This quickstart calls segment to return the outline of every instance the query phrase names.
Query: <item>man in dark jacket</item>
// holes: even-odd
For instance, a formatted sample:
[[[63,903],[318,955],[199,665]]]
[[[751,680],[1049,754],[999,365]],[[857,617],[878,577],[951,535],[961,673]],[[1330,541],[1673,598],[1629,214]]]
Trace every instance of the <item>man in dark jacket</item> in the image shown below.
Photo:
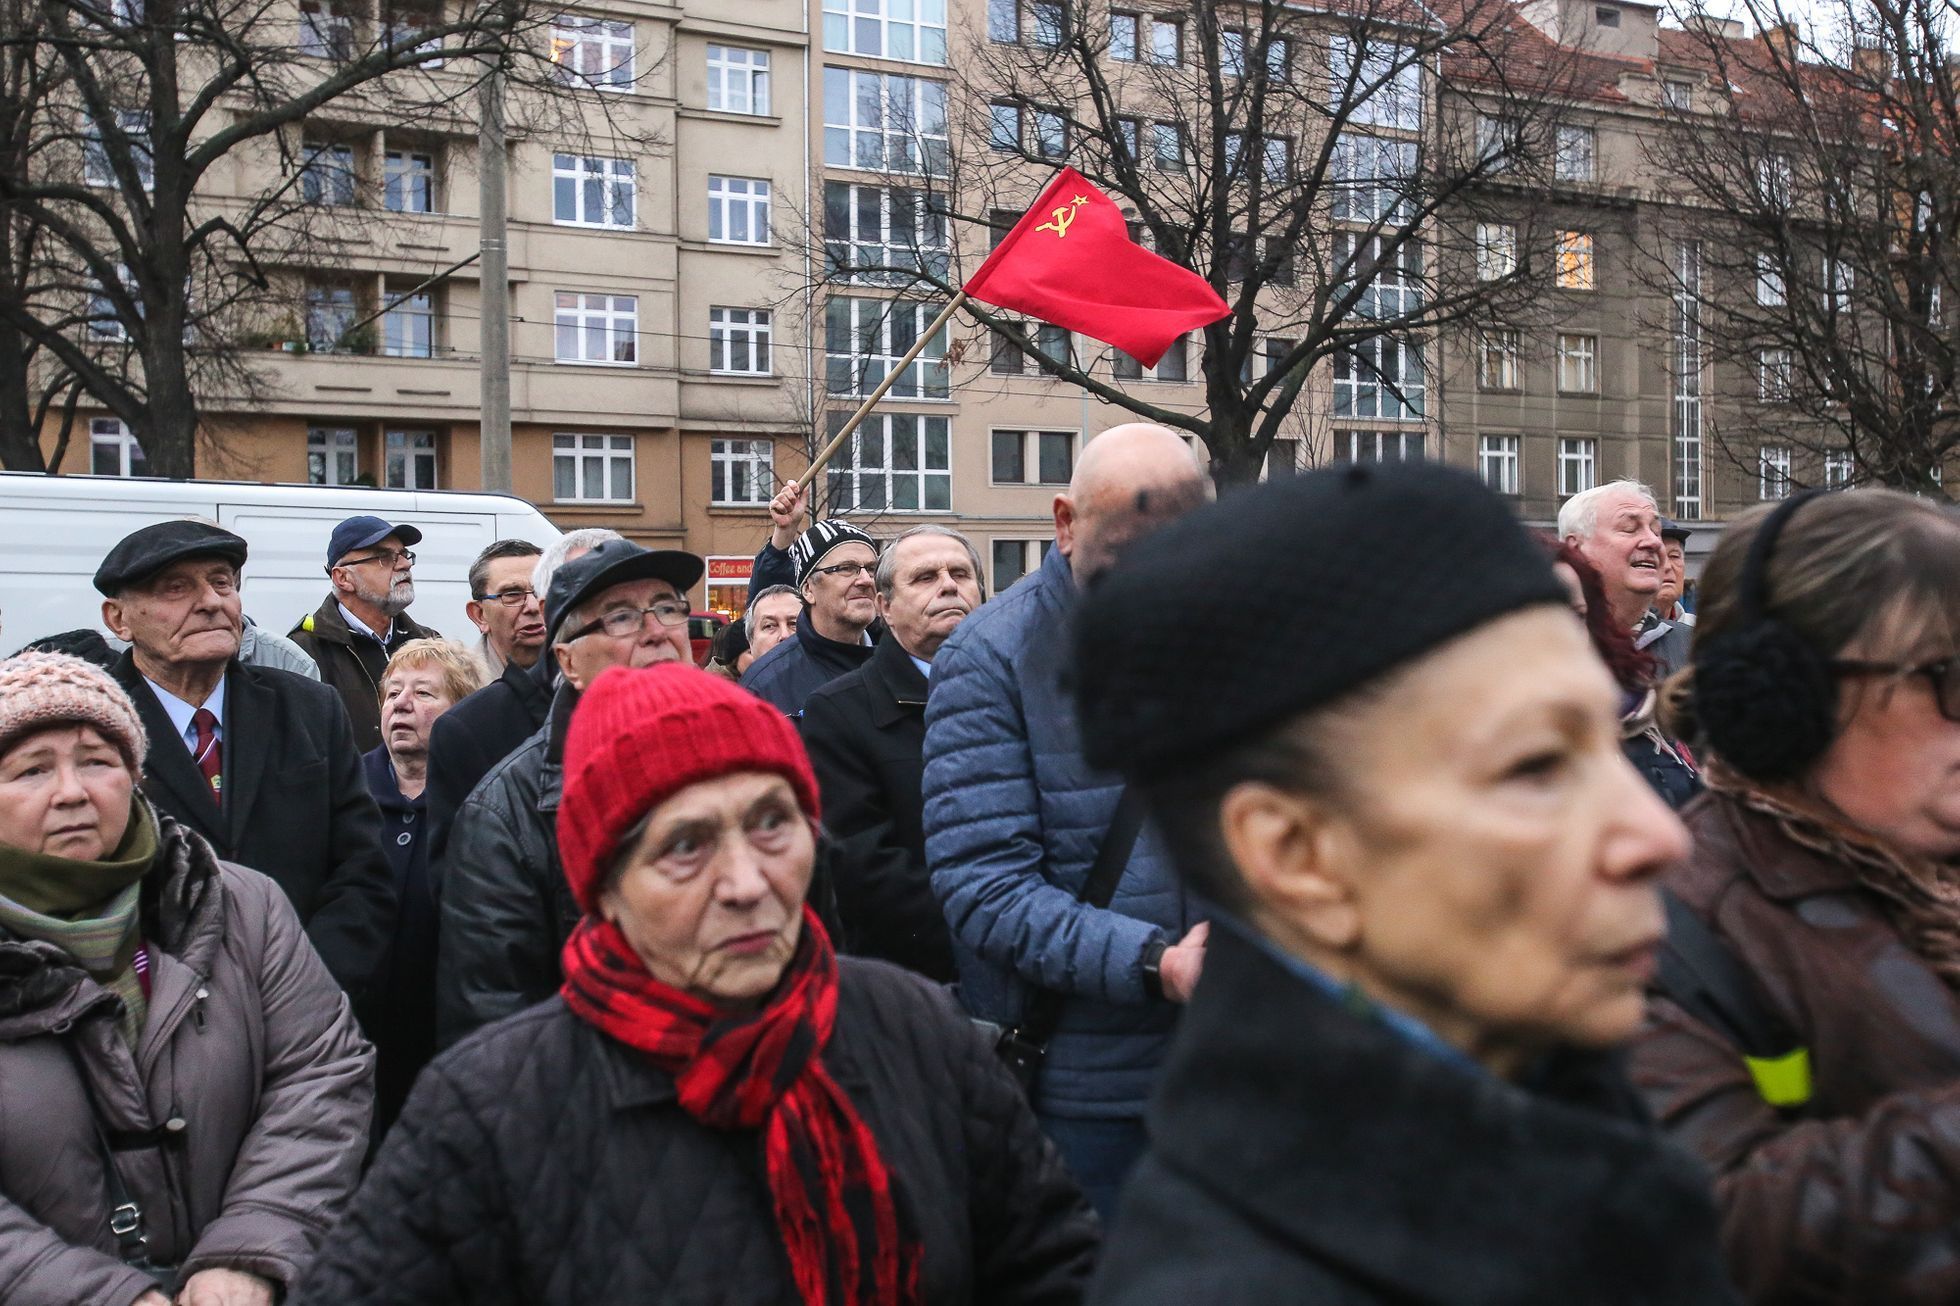
[[[556,831],[564,735],[579,694],[600,672],[614,666],[642,667],[673,660],[691,661],[686,593],[706,571],[703,558],[679,551],[651,551],[624,539],[613,539],[556,569],[546,595],[547,649],[563,675],[544,726],[489,772],[460,808],[442,865],[437,983],[437,1036],[445,1046],[478,1028],[550,997],[562,981],[559,954],[578,915],[559,864]]]
[[[950,937],[926,867],[921,796],[926,699],[932,659],[949,634],[981,603],[981,562],[972,542],[948,527],[929,525],[909,529],[889,544],[880,559],[876,575],[878,610],[888,629],[869,661],[812,693],[803,713],[803,735],[821,786],[826,829],[838,843],[836,895],[846,951],[888,960],[947,984],[955,979]]]
[[[289,897],[324,963],[350,995],[362,999],[377,977],[394,924],[393,880],[380,843],[380,816],[366,786],[347,715],[334,691],[300,676],[237,662],[241,614],[238,575],[246,557],[246,541],[222,528],[193,521],[171,521],[137,530],[113,548],[95,575],[107,628],[131,644],[112,672],[134,700],[151,739],[142,784],[151,801],[210,842],[219,856],[269,875]]]
[[[741,684],[791,717],[799,716],[811,692],[868,661],[878,633],[874,575],[877,559],[877,545],[866,533],[846,523],[832,520],[816,523],[799,538],[791,551],[797,566],[797,578],[806,606],[792,639],[787,639],[751,665]]]
[[[329,539],[326,570],[333,587],[319,609],[298,622],[288,634],[318,665],[322,680],[340,695],[351,721],[359,753],[381,746],[379,682],[390,655],[412,639],[440,637],[436,631],[413,622],[404,615],[414,596],[412,545],[422,540],[421,532],[413,526],[393,524],[374,516],[356,516],[339,523]]]

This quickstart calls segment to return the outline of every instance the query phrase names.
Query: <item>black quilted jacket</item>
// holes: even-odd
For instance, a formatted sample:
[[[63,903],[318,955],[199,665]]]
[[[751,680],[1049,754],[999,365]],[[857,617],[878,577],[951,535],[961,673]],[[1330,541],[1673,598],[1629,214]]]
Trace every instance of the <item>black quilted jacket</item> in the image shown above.
[[[757,1133],[708,1130],[681,1112],[670,1076],[577,1018],[556,998],[467,1038],[425,1072],[341,1227],[330,1237],[296,1300],[304,1306],[413,1303],[597,1306],[794,1305],[798,1300],[773,1221]],[[924,1245],[924,1300],[934,1305],[1078,1302],[1098,1246],[1094,1218],[1009,1076],[940,989],[884,963],[843,958],[838,1021],[825,1063],[864,1116],[912,1208]]]

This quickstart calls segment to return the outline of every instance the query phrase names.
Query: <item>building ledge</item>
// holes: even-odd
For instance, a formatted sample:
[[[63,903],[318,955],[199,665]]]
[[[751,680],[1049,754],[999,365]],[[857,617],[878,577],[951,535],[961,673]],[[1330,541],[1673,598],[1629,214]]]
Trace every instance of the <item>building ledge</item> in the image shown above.
[[[722,122],[771,128],[780,128],[785,121],[780,115],[759,115],[684,106],[676,110],[676,116],[681,119],[692,120]]]

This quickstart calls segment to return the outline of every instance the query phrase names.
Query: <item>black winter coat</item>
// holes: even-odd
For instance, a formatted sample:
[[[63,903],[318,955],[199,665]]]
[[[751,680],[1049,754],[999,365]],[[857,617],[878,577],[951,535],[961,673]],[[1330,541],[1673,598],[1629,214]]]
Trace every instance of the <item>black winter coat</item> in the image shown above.
[[[579,1019],[556,999],[479,1034],[442,1057],[426,1072],[345,1219],[296,1298],[304,1306],[434,1306],[640,1306],[792,1306],[799,1301],[772,1212],[757,1132],[710,1130],[680,1110],[671,1076]],[[825,1064],[865,1118],[922,1234],[924,1300],[935,1306],[1076,1303],[1091,1270],[1096,1242],[1094,1218],[1012,1080],[944,993],[894,967],[847,958],[840,960],[839,1010]]]
[[[415,1078],[435,1053],[435,961],[437,934],[436,900],[428,868],[426,791],[412,800],[401,793],[394,764],[384,747],[363,756],[364,776],[383,817],[383,846],[393,874],[399,910],[378,995],[360,1014],[363,1027],[377,1050],[376,1134],[384,1133],[398,1115]]]
[[[380,724],[379,683],[390,656],[408,642],[424,638],[440,638],[439,632],[410,620],[405,614],[394,618],[387,647],[370,637],[354,634],[341,613],[337,596],[330,593],[316,612],[304,617],[287,636],[317,663],[322,681],[339,693],[351,721],[358,751],[364,753],[384,744]]]
[[[806,603],[793,638],[787,638],[750,666],[742,680],[742,685],[792,718],[800,715],[810,695],[833,680],[866,664],[873,651],[871,644],[846,644],[817,634]],[[874,640],[881,636],[884,628],[878,624],[869,633]]]
[[[427,840],[432,877],[438,885],[449,832],[464,801],[488,773],[542,727],[548,717],[553,693],[550,672],[553,663],[548,651],[532,669],[507,664],[499,678],[460,701],[437,719],[431,733],[426,794],[429,826]]]
[[[1707,1176],[1696,1161],[1659,1137],[1609,1057],[1556,1056],[1534,1088],[1518,1087],[1420,1048],[1375,1019],[1359,1017],[1223,922],[1211,935],[1205,973],[1180,1029],[1150,1113],[1151,1147],[1130,1180],[1091,1300],[1099,1306],[1185,1306],[1196,1302],[1479,1306],[1703,1306],[1737,1301],[1723,1273]]]
[[[271,878],[289,897],[327,969],[358,1003],[375,988],[394,927],[396,906],[392,875],[381,847],[379,811],[369,793],[345,709],[331,688],[292,673],[233,662],[228,669],[224,701],[222,806],[213,803],[208,785],[157,698],[126,651],[112,672],[134,701],[149,737],[142,789],[155,805],[210,842],[219,858],[247,866]]]
[[[956,978],[949,929],[931,885],[925,856],[921,797],[927,680],[892,634],[887,633],[865,665],[830,682],[811,695],[804,709],[802,733],[821,787],[824,826],[840,848],[835,890],[845,952],[884,959],[948,984]]]

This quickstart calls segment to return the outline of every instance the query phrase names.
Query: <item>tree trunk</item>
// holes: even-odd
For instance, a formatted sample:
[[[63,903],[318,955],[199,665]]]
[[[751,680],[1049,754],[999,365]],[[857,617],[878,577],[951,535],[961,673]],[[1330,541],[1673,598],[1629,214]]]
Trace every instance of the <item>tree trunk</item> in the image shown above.
[[[145,429],[136,431],[152,475],[188,479],[195,477],[197,416],[185,365],[187,361],[184,351],[165,340],[145,358],[147,411]]]
[[[0,321],[0,467],[14,471],[45,472],[49,470],[33,420],[34,407],[29,378],[28,350],[19,330]]]

